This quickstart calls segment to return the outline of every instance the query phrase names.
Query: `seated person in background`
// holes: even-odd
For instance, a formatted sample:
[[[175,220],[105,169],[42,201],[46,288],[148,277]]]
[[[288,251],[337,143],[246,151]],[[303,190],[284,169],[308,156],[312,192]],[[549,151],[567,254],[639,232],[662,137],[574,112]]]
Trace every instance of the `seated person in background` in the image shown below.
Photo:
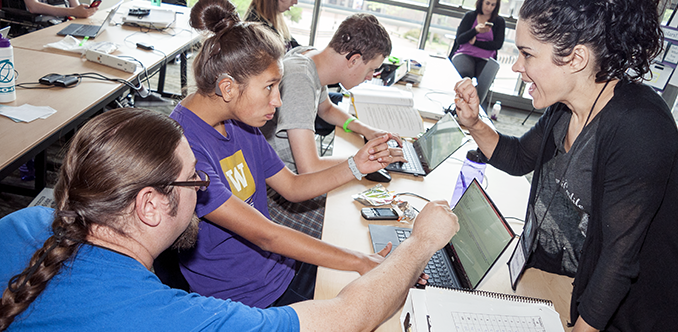
[[[266,184],[293,201],[303,201],[327,192],[366,173],[377,171],[394,161],[402,161],[402,150],[399,157],[391,157],[387,142],[392,136],[384,134],[367,143],[355,156],[321,172],[297,175],[289,171],[258,129],[272,117],[280,103],[279,83],[282,78],[282,60],[284,46],[280,37],[262,24],[241,22],[233,5],[225,0],[200,0],[191,10],[190,22],[194,29],[214,33],[204,43],[194,61],[194,75],[198,91],[190,94],[177,106],[170,116],[181,124],[197,160],[197,167],[209,174],[212,184],[208,190],[198,193],[197,215],[206,221],[201,227],[195,249],[180,252],[180,268],[191,289],[203,295],[232,300],[256,307],[265,307],[296,302],[313,296],[316,265],[364,274],[380,263],[390,247],[378,254],[366,254],[337,247],[271,221],[267,207]]]
[[[497,52],[502,46],[504,42],[505,30],[505,21],[499,14],[501,0],[476,0],[476,10],[467,12],[462,19],[457,29],[454,45],[449,56],[450,59],[455,58],[454,64],[461,77],[478,77],[487,63],[486,59],[491,58],[497,59]]]
[[[40,14],[59,17],[65,17],[72,16],[78,18],[86,18],[92,16],[97,12],[98,8],[82,4],[77,0],[68,0],[63,2],[67,7],[58,6],[47,3],[47,1],[33,0],[23,0],[25,4],[26,10],[33,14]]]
[[[300,45],[291,35],[283,17],[283,13],[289,10],[292,6],[296,4],[298,0],[252,0],[248,9],[246,16],[246,21],[263,23],[281,36],[285,42],[286,50],[289,50]]]
[[[91,120],[74,137],[67,152],[54,193],[57,208],[33,207],[21,210],[0,219],[0,232],[4,235],[0,245],[0,282],[5,286],[0,307],[0,331],[23,331],[349,331],[372,330],[402,305],[407,293],[434,252],[448,242],[458,229],[457,219],[444,201],[428,203],[419,216],[411,237],[400,245],[382,264],[345,287],[335,299],[301,302],[288,307],[257,309],[236,302],[191,294],[164,286],[150,270],[154,259],[168,247],[186,248],[195,243],[199,220],[194,213],[197,191],[210,185],[210,180],[195,168],[196,160],[179,124],[162,114],[140,109],[119,109],[107,112]]]
[[[340,25],[327,47],[321,51],[311,47],[302,46],[289,51],[283,59],[284,73],[280,86],[282,103],[272,120],[268,121],[262,129],[264,136],[291,171],[301,174],[320,171],[346,161],[343,157],[320,157],[317,151],[315,137],[315,123],[316,115],[331,124],[362,135],[368,140],[384,135],[384,131],[366,125],[333,104],[328,97],[327,85],[341,83],[346,89],[350,89],[366,80],[371,80],[374,72],[391,52],[391,41],[387,32],[375,17],[369,14],[355,14],[346,18]],[[269,207],[275,221],[297,229],[313,228],[319,236],[324,216],[325,195],[298,204],[289,202],[277,192],[269,189]],[[304,215],[303,221],[298,215]]]

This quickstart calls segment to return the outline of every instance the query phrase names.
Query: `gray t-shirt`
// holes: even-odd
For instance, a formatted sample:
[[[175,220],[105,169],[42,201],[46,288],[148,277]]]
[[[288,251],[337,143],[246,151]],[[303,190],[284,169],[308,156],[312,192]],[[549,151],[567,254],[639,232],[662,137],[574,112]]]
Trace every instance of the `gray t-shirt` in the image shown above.
[[[307,129],[315,131],[315,120],[319,105],[328,98],[327,87],[322,85],[314,61],[302,53],[315,48],[307,46],[299,46],[289,51],[283,59],[284,73],[280,86],[282,106],[278,108],[274,118],[266,123],[261,129],[267,140],[290,170],[296,172],[296,166],[294,158],[286,131],[290,129]]]
[[[571,116],[563,116],[555,126],[553,133],[557,148],[557,153],[555,157],[544,165],[542,171],[540,179],[541,187],[537,194],[535,205],[536,220],[539,225],[536,241],[538,245],[536,249],[533,266],[552,272],[574,276],[578,267],[582,247],[585,240],[591,206],[591,196],[592,164],[594,148],[599,121],[595,118],[582,131],[572,146],[569,152],[565,153],[564,142]]]

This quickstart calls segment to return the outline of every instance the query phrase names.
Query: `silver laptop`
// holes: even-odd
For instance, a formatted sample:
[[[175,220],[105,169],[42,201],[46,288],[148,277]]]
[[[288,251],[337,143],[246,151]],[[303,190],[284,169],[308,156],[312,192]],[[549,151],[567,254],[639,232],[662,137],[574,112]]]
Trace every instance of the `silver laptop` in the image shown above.
[[[409,162],[405,163],[398,162],[388,165],[385,169],[389,171],[401,172],[421,176],[427,175],[431,172],[443,162],[458,149],[469,140],[451,114],[447,113],[432,127],[418,139],[412,143],[404,141],[402,147],[405,159]],[[396,146],[395,141],[389,141],[390,146]]]
[[[76,37],[83,37],[94,38],[104,31],[109,24],[116,12],[119,8],[123,1],[122,0],[112,7],[112,8],[101,25],[91,25],[72,23],[65,28],[58,32],[57,34],[62,36],[69,35]]]
[[[474,179],[453,209],[458,218],[460,229],[444,248],[436,252],[423,271],[429,275],[428,284],[439,287],[475,289],[484,277],[511,242],[515,235],[511,228],[479,183]],[[377,252],[391,242],[394,248],[408,237],[411,232],[410,228],[370,224],[369,229],[374,251]]]

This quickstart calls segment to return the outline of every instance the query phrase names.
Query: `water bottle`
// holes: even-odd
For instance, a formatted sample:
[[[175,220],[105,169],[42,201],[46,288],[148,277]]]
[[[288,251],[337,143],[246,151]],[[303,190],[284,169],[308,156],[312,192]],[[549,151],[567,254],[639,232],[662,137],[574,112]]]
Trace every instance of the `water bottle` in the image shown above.
[[[481,152],[477,150],[469,150],[461,168],[455,187],[452,198],[450,201],[450,207],[454,207],[475,177],[480,184],[482,182],[486,165],[481,156]]]
[[[501,110],[501,103],[500,101],[496,101],[492,108],[491,115],[492,116],[490,116],[492,120],[497,120],[498,117]]]
[[[0,38],[0,103],[6,103],[14,101],[16,99],[15,88],[15,82],[13,53],[13,49],[9,40],[10,39]]]
[[[20,173],[20,177],[22,181],[31,181],[35,179],[35,173],[34,160],[32,159],[26,163],[22,165],[19,167]]]

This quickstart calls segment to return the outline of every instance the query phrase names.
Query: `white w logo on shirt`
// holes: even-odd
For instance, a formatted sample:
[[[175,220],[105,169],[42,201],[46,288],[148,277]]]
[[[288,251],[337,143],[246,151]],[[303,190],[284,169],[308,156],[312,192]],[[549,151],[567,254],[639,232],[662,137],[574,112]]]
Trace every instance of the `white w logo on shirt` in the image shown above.
[[[228,178],[230,183],[236,191],[240,191],[248,186],[247,179],[243,170],[244,166],[241,162],[234,168],[226,171],[225,174]]]

